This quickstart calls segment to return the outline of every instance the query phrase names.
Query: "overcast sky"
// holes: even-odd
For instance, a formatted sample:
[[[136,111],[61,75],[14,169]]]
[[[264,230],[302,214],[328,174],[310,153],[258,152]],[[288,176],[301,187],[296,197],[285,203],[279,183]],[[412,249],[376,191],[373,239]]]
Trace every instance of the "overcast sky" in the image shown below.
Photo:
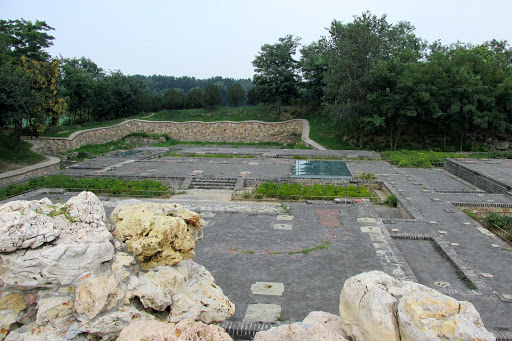
[[[55,56],[90,58],[101,67],[108,70],[120,70],[126,74],[156,74],[205,78],[216,76],[239,78],[250,78],[253,74],[252,61],[264,43],[277,43],[278,38],[290,34],[301,37],[303,44],[308,44],[327,34],[326,29],[334,18],[349,23],[357,15],[368,9],[376,15],[388,14],[388,22],[409,21],[415,26],[417,35],[429,41],[440,39],[446,44],[458,41],[478,44],[493,38],[512,41],[512,0],[441,0],[418,1],[414,0],[360,0],[356,1],[334,0],[166,0],[54,0],[50,1],[32,0],[0,0],[0,19],[44,20],[56,30],[51,33],[55,38],[54,43],[49,52]]]

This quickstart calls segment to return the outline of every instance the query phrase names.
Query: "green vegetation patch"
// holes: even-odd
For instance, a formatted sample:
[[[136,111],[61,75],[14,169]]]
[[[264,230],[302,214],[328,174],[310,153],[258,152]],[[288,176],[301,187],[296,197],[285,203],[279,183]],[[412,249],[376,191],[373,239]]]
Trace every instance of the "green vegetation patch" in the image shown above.
[[[25,141],[21,141],[17,149],[14,149],[15,145],[15,139],[13,136],[9,136],[0,131],[0,161],[7,163],[21,163],[30,165],[43,161],[46,159],[44,156],[31,151],[30,149],[31,145]]]
[[[402,150],[398,151],[387,151],[381,153],[382,158],[399,167],[422,168],[431,168],[437,166],[442,166],[445,158],[487,158],[491,159],[502,158],[512,158],[512,152],[494,152],[472,153],[439,152],[435,151],[423,151]]]
[[[146,120],[157,121],[172,121],[176,122],[197,121],[205,122],[224,121],[237,121],[235,122],[250,120],[254,120],[271,122],[282,121],[284,120],[273,105],[262,105],[260,106],[231,108],[229,107],[222,107],[214,109],[199,109],[177,110],[163,110],[146,119]]]
[[[512,217],[494,212],[492,212],[485,217],[484,220],[485,223],[490,225],[493,224],[507,231],[512,234]]]
[[[288,252],[289,255],[300,254],[298,253],[307,254],[316,251],[327,249],[330,244],[330,242],[328,241],[323,241],[322,244],[314,246],[309,248],[305,248],[301,250]]]
[[[363,197],[367,198],[373,196],[367,186],[347,186],[325,185],[315,184],[311,186],[305,186],[300,183],[296,183],[288,184],[289,183],[278,184],[271,182],[266,182],[258,186],[255,193],[255,199],[261,199],[264,197],[292,200],[315,199],[332,199],[336,197]]]
[[[170,194],[168,189],[161,182],[153,180],[129,180],[114,178],[79,178],[63,175],[55,175],[51,176],[32,178],[28,182],[20,184],[13,184],[0,189],[0,200],[9,197],[40,188],[61,188],[70,191],[81,191],[85,190],[93,192],[97,194],[104,194],[122,196],[142,196],[146,197],[163,196]]]

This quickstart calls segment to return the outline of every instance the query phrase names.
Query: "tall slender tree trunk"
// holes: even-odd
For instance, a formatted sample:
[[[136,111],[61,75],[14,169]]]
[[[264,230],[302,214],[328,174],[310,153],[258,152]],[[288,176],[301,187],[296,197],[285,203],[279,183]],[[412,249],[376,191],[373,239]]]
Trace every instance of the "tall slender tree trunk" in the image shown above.
[[[393,128],[391,124],[390,129],[390,151],[393,151]]]
[[[443,133],[443,151],[446,151],[446,130],[444,130]]]
[[[281,101],[280,97],[277,97],[277,105],[278,113],[281,114]]]
[[[463,150],[463,143],[464,131],[461,131],[460,142],[460,150],[458,151],[462,152]]]
[[[395,144],[393,150],[393,151],[396,150],[398,142],[401,132],[401,128],[399,128],[397,133],[397,137],[395,139]]]
[[[359,145],[359,149],[362,150],[363,148],[363,141],[364,135],[364,131],[361,127],[360,134]]]

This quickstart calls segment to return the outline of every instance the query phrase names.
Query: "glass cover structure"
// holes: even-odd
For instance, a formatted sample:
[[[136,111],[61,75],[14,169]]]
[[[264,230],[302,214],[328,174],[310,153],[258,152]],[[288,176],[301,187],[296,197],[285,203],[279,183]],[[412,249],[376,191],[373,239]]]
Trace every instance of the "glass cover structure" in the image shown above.
[[[330,161],[308,160],[296,160],[292,173],[292,178],[314,178],[323,179],[328,178],[335,179],[348,180],[352,180],[352,175],[345,162],[339,161]]]

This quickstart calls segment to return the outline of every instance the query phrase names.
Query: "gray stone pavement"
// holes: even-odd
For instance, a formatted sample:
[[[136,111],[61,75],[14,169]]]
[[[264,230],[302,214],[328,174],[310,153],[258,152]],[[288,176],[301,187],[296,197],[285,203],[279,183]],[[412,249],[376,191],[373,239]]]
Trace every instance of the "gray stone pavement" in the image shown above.
[[[365,202],[345,205],[328,202],[268,204],[229,201],[229,192],[212,192],[188,191],[187,195],[153,201],[177,202],[203,214],[208,223],[204,230],[204,238],[197,245],[195,260],[211,271],[219,285],[236,305],[234,320],[243,320],[249,304],[276,304],[282,306],[280,320],[291,321],[302,320],[312,309],[338,313],[338,298],[344,280],[360,272],[377,269],[385,271],[399,278],[413,280],[463,300],[474,303],[489,329],[500,335],[512,335],[512,273],[512,247],[487,231],[451,203],[458,202],[512,203],[512,196],[505,194],[489,194],[441,169],[401,169],[382,161],[357,161],[346,162],[352,173],[373,172],[396,196],[413,218],[405,219],[394,209]],[[185,177],[190,175],[226,178],[239,176],[243,172],[251,172],[249,176],[261,179],[288,177],[294,160],[261,156],[251,159],[161,158],[146,159],[147,154],[136,153],[110,157],[104,157],[78,164],[62,172],[78,176],[96,175],[130,176],[146,178]],[[250,288],[257,282],[283,283],[284,287],[282,296],[254,294]],[[124,199],[102,197],[108,213]],[[54,191],[49,196],[53,200],[65,201],[71,195]],[[24,200],[48,195],[43,190],[24,195]],[[230,149],[224,148],[223,153],[229,153]],[[492,274],[492,279],[482,274]]]

